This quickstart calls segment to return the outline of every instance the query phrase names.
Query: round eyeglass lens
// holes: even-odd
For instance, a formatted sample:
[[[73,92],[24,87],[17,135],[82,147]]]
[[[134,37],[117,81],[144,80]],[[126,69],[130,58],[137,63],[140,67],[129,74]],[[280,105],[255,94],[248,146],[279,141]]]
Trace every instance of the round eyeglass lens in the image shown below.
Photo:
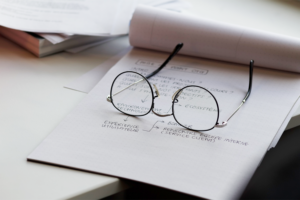
[[[133,72],[126,72],[119,75],[114,81],[111,90],[111,94],[110,94],[113,105],[120,111],[127,114],[132,115],[138,116],[144,115],[150,112],[151,108],[152,108],[153,94],[151,87],[148,81],[144,77],[137,73]]]
[[[205,89],[198,86],[188,86],[179,91],[175,97],[173,108],[174,117],[178,123],[187,128],[194,130],[203,131],[212,129],[216,124],[218,119],[219,113],[218,105],[215,99],[212,94]]]

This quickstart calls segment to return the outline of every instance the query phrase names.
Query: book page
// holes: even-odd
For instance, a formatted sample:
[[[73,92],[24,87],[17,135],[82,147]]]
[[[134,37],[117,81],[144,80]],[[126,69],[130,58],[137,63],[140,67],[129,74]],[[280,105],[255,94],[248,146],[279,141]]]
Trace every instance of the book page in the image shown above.
[[[254,67],[252,94],[244,105],[233,117],[225,128],[216,128],[206,132],[190,131],[178,125],[172,116],[161,118],[151,113],[142,117],[132,117],[119,112],[106,98],[110,91],[111,85],[117,75],[125,71],[135,71],[145,75],[155,70],[166,58],[169,54],[134,48],[131,52],[115,65],[87,96],[33,152],[28,156],[29,160],[59,165],[87,171],[116,176],[147,183],[201,197],[212,199],[229,199],[238,198],[265,154],[270,144],[287,115],[299,96],[300,82],[298,74],[259,68]],[[248,89],[249,73],[247,66],[178,55],[158,74],[149,79],[151,86],[156,85],[160,93],[160,98],[155,99],[155,110],[162,114],[171,113],[171,98],[174,92],[187,85],[197,85],[205,88],[213,94],[218,102],[220,110],[219,122],[226,120],[240,104]],[[151,93],[146,92],[140,102],[151,101]],[[128,85],[130,78],[122,80],[119,86]],[[123,103],[123,109],[134,109],[139,112],[141,108],[132,108]]]
[[[153,8],[145,6],[141,6],[136,9],[131,22],[130,31],[130,43],[133,46],[162,51],[167,51],[178,43],[184,43],[185,47],[181,51],[182,54],[232,62],[246,64],[252,59],[255,60],[256,66],[295,72],[300,72],[300,39],[296,38],[262,31],[239,26],[196,17],[194,16],[170,12],[165,10]]]

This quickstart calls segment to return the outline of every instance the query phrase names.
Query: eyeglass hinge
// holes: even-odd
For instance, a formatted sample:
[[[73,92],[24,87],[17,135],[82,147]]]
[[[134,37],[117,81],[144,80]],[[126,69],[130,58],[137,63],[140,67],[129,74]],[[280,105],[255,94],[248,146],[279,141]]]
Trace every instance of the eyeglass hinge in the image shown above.
[[[107,97],[107,101],[111,103],[111,98],[109,94]]]
[[[223,122],[222,123],[222,124],[217,123],[215,126],[217,128],[222,128],[226,126],[227,125],[227,121]]]

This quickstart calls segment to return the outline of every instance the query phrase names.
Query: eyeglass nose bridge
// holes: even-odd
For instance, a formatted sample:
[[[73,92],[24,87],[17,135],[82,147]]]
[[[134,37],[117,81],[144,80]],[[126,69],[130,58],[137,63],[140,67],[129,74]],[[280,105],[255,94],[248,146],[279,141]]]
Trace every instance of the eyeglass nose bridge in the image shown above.
[[[154,104],[153,102],[152,112],[156,115],[160,117],[165,117],[174,115],[172,114],[174,113],[169,114],[165,114],[163,115],[158,113],[154,111]],[[155,92],[157,96],[155,96],[155,98],[158,97],[159,99],[160,95],[157,87],[154,83],[153,85],[155,90]],[[178,96],[180,95],[182,91],[181,92],[180,90],[182,89],[180,89],[176,91],[172,96],[172,101],[174,101],[174,97],[175,98],[177,94],[179,95]],[[179,91],[180,91],[180,93],[178,94]]]

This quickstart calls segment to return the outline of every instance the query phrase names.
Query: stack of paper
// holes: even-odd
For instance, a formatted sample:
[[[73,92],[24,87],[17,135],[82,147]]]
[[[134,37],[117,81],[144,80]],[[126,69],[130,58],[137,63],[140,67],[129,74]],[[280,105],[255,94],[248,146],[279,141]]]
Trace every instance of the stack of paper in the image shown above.
[[[95,0],[81,0],[77,1],[61,0],[30,0],[18,1],[0,0],[0,26],[12,29],[35,33],[45,39],[53,45],[60,44],[71,39],[79,41],[81,39],[78,35],[98,36],[100,37],[78,44],[78,42],[73,45],[66,45],[54,51],[58,51],[80,45],[84,45],[82,48],[70,49],[69,52],[77,52],[86,48],[102,43],[113,37],[127,34],[129,29],[130,20],[134,10],[137,5],[142,4],[164,9],[180,12],[188,8],[189,4],[180,0]],[[41,45],[30,48],[24,45],[24,40],[20,41],[16,38],[9,36],[13,34],[20,38],[19,33],[12,30],[3,30],[10,33],[8,34],[1,33],[29,50],[38,48],[42,48]],[[53,49],[50,51],[39,53],[33,52],[41,56],[53,53]]]

